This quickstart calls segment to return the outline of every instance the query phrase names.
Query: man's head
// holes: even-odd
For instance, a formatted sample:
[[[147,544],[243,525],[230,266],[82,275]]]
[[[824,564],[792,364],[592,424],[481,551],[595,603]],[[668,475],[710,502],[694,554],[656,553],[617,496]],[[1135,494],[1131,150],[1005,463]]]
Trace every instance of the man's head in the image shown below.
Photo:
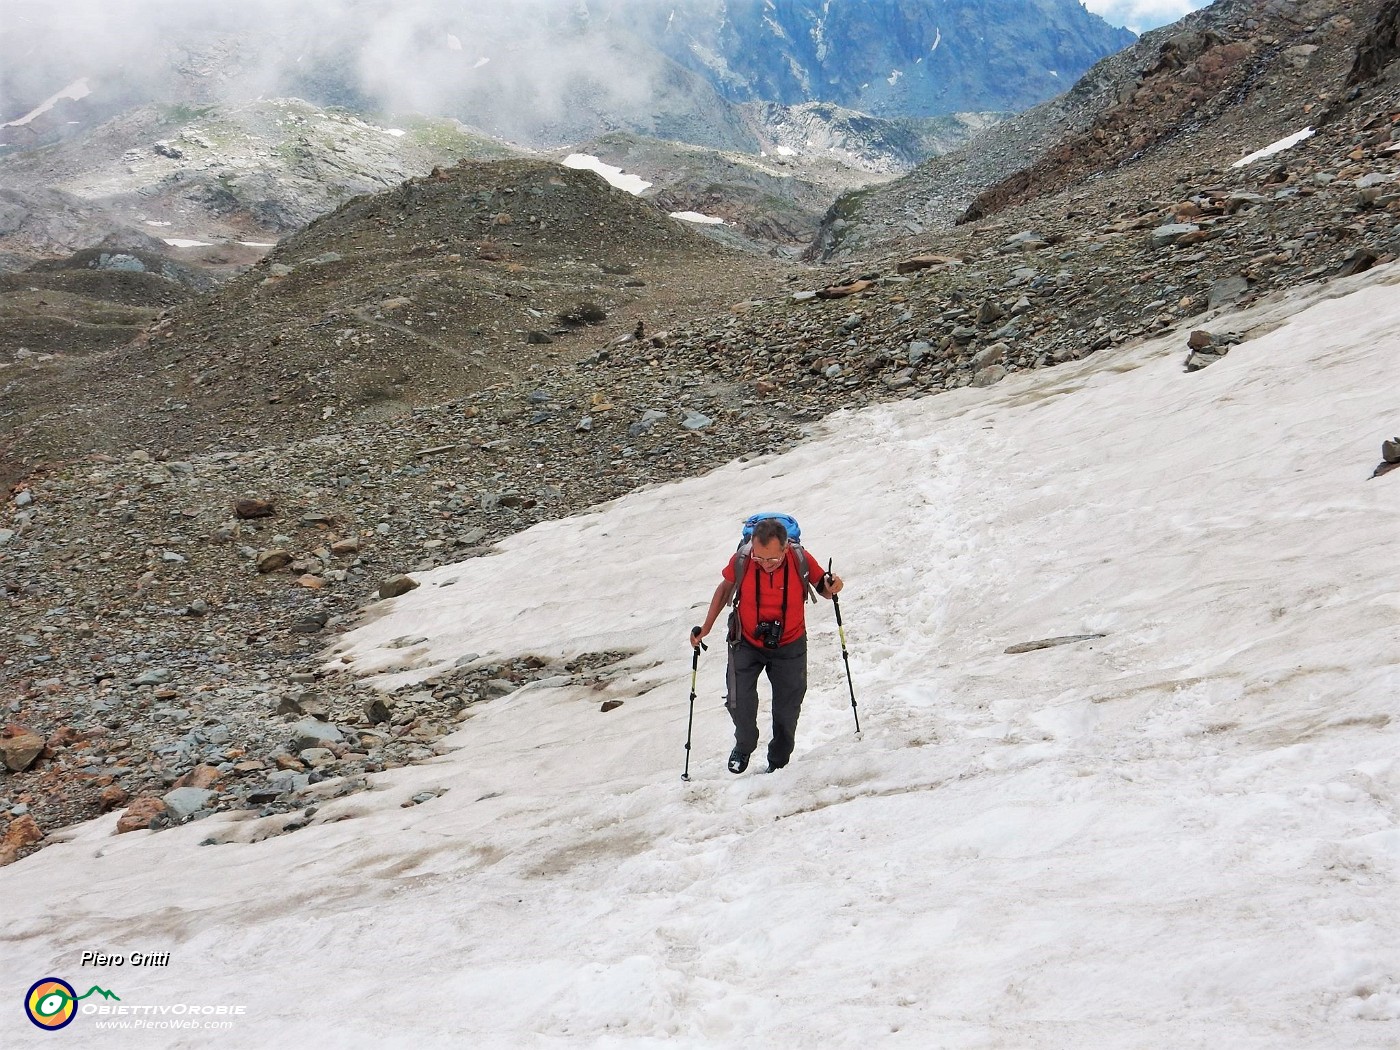
[[[786,550],[788,536],[785,526],[777,519],[763,519],[754,526],[752,537],[752,555],[755,561],[767,568],[771,568],[781,563]]]

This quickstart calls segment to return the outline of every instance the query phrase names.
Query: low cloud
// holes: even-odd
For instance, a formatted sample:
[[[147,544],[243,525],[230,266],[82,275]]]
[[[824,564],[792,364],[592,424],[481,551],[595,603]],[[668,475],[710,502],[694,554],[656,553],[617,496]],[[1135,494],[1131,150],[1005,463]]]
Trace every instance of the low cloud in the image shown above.
[[[1177,21],[1188,13],[1208,5],[1211,0],[1082,0],[1085,7],[1091,12],[1099,15],[1111,24],[1124,26],[1138,33]]]
[[[218,4],[194,4],[184,0],[0,0],[0,121],[16,117],[81,76],[109,97],[211,103],[261,95],[301,94],[322,101],[455,116],[468,122],[489,112],[500,125],[547,122],[581,100],[597,108],[638,104],[649,96],[663,71],[657,63],[576,0],[301,0],[225,0]]]

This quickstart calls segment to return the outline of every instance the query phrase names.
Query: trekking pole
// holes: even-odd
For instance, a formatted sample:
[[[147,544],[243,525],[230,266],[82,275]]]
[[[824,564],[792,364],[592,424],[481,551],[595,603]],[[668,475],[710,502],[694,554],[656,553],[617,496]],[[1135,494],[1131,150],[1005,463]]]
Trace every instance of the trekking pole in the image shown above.
[[[685,768],[681,778],[684,782],[690,780],[688,770],[691,747],[691,736],[692,732],[694,703],[697,695],[696,684],[698,672],[698,661],[701,649],[709,648],[702,641],[697,641],[694,647],[692,666],[692,680],[689,701],[689,711],[687,731],[687,739],[685,745]],[[692,639],[700,632],[701,628],[697,626],[692,629]]]
[[[839,603],[839,596],[833,592],[831,596],[835,612],[844,663],[847,675],[856,735],[860,735],[860,729],[858,713],[849,663],[846,638]],[[832,578],[832,561],[829,559],[827,574],[828,587]]]

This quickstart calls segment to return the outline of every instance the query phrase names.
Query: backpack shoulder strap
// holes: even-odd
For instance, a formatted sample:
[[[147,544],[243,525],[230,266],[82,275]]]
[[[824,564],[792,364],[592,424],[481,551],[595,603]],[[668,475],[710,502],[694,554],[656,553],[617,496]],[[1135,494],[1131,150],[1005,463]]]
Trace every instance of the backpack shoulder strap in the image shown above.
[[[804,588],[805,600],[815,603],[818,599],[815,589],[810,579],[810,571],[806,553],[803,547],[798,542],[790,542],[789,547],[796,556],[799,574]]]
[[[733,606],[737,608],[739,604],[741,587],[746,575],[752,547],[751,541],[741,541],[734,562],[734,585],[732,601]]]

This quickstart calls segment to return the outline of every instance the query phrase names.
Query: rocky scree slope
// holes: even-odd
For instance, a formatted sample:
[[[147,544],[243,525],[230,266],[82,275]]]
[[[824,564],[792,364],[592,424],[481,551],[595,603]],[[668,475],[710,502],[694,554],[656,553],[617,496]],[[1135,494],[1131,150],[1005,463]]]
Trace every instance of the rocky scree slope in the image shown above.
[[[1373,27],[1380,0],[1345,5],[1338,0],[1220,0],[1173,25],[1145,34],[1135,45],[1094,65],[1069,91],[984,132],[960,150],[934,159],[895,182],[849,193],[832,205],[807,256],[832,260],[998,210],[1018,201],[1044,196],[1083,180],[1157,162],[1137,180],[1147,185],[1172,175],[1172,165],[1226,164],[1256,148],[1319,121],[1330,104],[1346,94],[1345,80],[1357,47]]]
[[[832,200],[846,192],[884,182],[927,157],[947,152],[1008,115],[996,113],[960,114],[949,117],[882,119],[820,102],[793,107],[750,103],[744,112],[753,116],[755,135],[763,149],[758,155],[714,150],[616,132],[557,153],[586,152],[654,184],[643,194],[667,211],[691,211],[720,218],[745,237],[751,250],[791,256],[811,243]],[[708,235],[732,232],[701,228]]]
[[[751,119],[761,150],[770,154],[786,149],[805,163],[824,157],[847,166],[877,174],[902,173],[931,157],[952,152],[980,132],[1013,115],[1010,111],[961,112],[927,117],[877,117],[830,103],[812,102],[787,105],[755,102],[743,105],[742,112]]]
[[[345,420],[394,414],[523,376],[534,365],[588,351],[600,330],[617,334],[687,316],[724,288],[736,293],[772,265],[736,256],[635,197],[607,186],[598,175],[541,161],[501,161],[436,169],[387,193],[356,199],[287,240],[253,269],[214,293],[164,316],[129,347],[75,367],[59,358],[17,376],[0,406],[0,425],[23,432],[26,448],[39,457],[113,446],[195,448],[291,440],[337,430]]]

